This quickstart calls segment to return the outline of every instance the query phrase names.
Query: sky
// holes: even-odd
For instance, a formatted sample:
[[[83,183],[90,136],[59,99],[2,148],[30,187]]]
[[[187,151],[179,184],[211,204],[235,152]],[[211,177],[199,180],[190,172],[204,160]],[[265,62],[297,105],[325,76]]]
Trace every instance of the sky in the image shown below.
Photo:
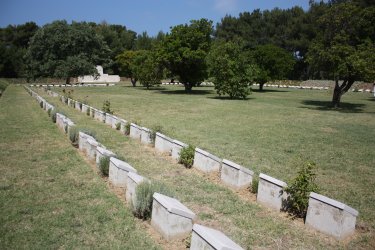
[[[120,24],[138,33],[145,31],[152,36],[156,35],[159,31],[168,32],[171,26],[187,23],[191,20],[195,19],[206,18],[213,21],[215,25],[226,15],[238,16],[239,13],[247,11],[250,12],[255,9],[259,9],[263,10],[268,9],[279,8],[286,9],[295,6],[299,6],[307,10],[309,0],[0,0],[0,27],[5,27],[10,24],[15,25],[22,24],[32,20],[40,26],[51,22],[55,20],[80,21],[94,22],[98,23],[105,21],[110,24]]]

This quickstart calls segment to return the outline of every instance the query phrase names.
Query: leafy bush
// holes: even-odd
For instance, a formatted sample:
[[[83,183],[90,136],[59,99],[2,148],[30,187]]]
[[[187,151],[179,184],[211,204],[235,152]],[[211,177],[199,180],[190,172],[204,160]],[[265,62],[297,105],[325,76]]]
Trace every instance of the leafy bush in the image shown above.
[[[103,176],[108,176],[109,172],[109,170],[110,158],[105,156],[103,157],[101,157],[99,163],[99,167],[100,171]]]
[[[56,115],[57,111],[55,109],[51,111],[51,119],[53,123],[56,123]]]
[[[130,133],[130,122],[127,122],[125,125],[125,135],[129,135]]]
[[[87,116],[90,116],[90,108],[87,108],[86,113]]]
[[[158,182],[152,183],[145,181],[144,181],[137,186],[136,191],[136,200],[134,205],[133,203],[133,214],[138,218],[145,220],[150,219],[152,211],[153,194],[156,192],[159,193],[172,197],[173,197],[173,194],[171,190],[170,190],[164,185]]]
[[[190,145],[189,146],[181,149],[180,154],[179,163],[183,164],[185,167],[190,168],[193,166],[194,161],[195,147],[194,147]]]
[[[103,104],[103,108],[102,109],[105,113],[112,114],[113,114],[113,112],[110,107],[111,105],[109,100],[105,100]]]
[[[156,132],[162,133],[163,129],[162,126],[158,125],[156,126],[155,126],[151,129],[150,134],[150,139],[153,145],[154,144],[155,144],[156,133],[158,133]]]
[[[51,113],[52,109],[50,108],[47,110],[48,116],[51,116]]]
[[[259,180],[259,178],[254,178],[254,176],[252,180],[251,191],[252,193],[257,194],[258,190]]]
[[[91,114],[92,118],[94,118],[95,114],[95,113],[94,109]]]
[[[319,190],[317,184],[315,183],[316,175],[314,172],[315,168],[315,163],[311,162],[308,162],[303,165],[298,172],[298,175],[292,180],[291,184],[287,186],[284,190],[288,196],[286,200],[283,205],[283,209],[295,217],[299,217],[304,218],[306,215],[308,205],[308,201],[310,192],[316,192]]]
[[[77,128],[78,127],[73,126],[69,131],[69,138],[71,142],[74,147],[78,147],[79,131]]]
[[[2,79],[0,81],[0,92],[5,90],[8,86],[9,84],[6,80]]]
[[[41,108],[43,108],[43,101],[39,101],[41,102],[39,103]]]
[[[117,123],[116,124],[116,130],[120,130],[121,128],[121,123],[119,122]]]

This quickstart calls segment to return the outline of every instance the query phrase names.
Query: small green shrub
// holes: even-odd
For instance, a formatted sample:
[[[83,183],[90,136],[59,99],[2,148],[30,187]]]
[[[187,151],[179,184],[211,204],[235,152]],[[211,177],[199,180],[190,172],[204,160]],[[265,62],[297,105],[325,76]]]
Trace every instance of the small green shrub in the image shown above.
[[[152,210],[153,195],[155,192],[163,194],[168,196],[173,197],[173,195],[172,191],[168,189],[165,185],[162,184],[157,182],[153,183],[147,182],[149,181],[144,181],[137,186],[136,191],[136,199],[135,204],[131,205],[133,206],[133,214],[138,218],[145,220],[150,219]]]
[[[90,116],[90,108],[87,108],[86,113],[87,116]]]
[[[125,126],[125,135],[129,135],[130,133],[130,122],[127,122]]]
[[[316,167],[314,162],[308,162],[303,165],[298,172],[297,176],[292,180],[290,185],[287,186],[284,190],[288,196],[286,200],[283,205],[283,210],[296,217],[304,218],[306,215],[308,205],[308,201],[310,192],[318,192],[318,187],[316,183],[315,184],[316,175],[314,172]]]
[[[119,122],[117,123],[116,124],[116,130],[120,130],[121,128],[121,123]]]
[[[183,164],[185,167],[190,168],[193,166],[194,161],[195,147],[194,147],[190,145],[189,146],[181,149],[180,154],[179,163]]]
[[[78,147],[79,131],[77,128],[78,127],[73,126],[69,131],[69,138],[71,142],[74,147]]]
[[[50,118],[51,114],[52,109],[50,107],[47,111],[48,116],[49,116]]]
[[[56,123],[56,115],[57,111],[54,109],[53,111],[52,109],[51,115],[51,119],[53,123]]]
[[[111,107],[111,105],[109,100],[105,100],[103,103],[103,107],[102,109],[104,112],[109,114],[113,114],[113,110],[112,112],[110,105]]]
[[[257,178],[253,177],[251,187],[251,192],[255,194],[257,194],[258,190],[259,180],[259,178]]]
[[[79,105],[79,109],[82,110],[82,103],[80,101]]]
[[[95,111],[93,109],[91,113],[92,118],[96,117],[95,116]],[[90,110],[91,110],[91,109],[90,108]]]
[[[156,133],[159,132],[159,133],[163,133],[163,129],[162,126],[158,125],[156,126],[154,126],[150,131],[150,139],[153,145],[154,144],[155,144]]]
[[[99,167],[100,171],[103,176],[108,176],[109,172],[109,170],[110,158],[105,156],[103,157],[101,157],[99,163]]]
[[[42,101],[39,103],[41,108],[43,108],[43,101]]]

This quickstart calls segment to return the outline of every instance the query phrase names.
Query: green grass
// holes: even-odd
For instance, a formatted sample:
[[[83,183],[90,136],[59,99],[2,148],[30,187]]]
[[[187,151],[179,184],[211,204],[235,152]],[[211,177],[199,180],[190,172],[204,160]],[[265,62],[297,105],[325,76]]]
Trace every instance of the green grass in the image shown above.
[[[37,102],[31,98],[23,88],[10,85],[0,100],[0,198],[0,249],[62,249],[82,248],[93,249],[97,248],[106,249],[149,249],[158,248],[146,233],[142,231],[128,208],[118,199],[116,195],[110,192],[106,184],[93,170],[70,144],[69,140],[51,121],[47,114],[40,109]]]
[[[296,174],[295,163],[297,156],[309,158],[315,161],[319,167],[318,176],[319,185],[327,195],[351,205],[361,212],[358,223],[361,227],[358,237],[351,241],[349,245],[335,241],[309,230],[300,222],[295,222],[279,213],[271,212],[252,201],[242,199],[232,191],[194,170],[187,169],[157,154],[153,150],[123,136],[106,126],[77,111],[63,105],[55,98],[45,97],[60,108],[79,126],[88,128],[96,132],[100,142],[124,158],[144,176],[162,182],[175,192],[177,198],[198,214],[198,223],[212,226],[223,231],[242,246],[250,248],[262,247],[271,248],[330,248],[334,249],[346,247],[367,248],[374,244],[371,240],[375,219],[374,204],[374,154],[372,149],[374,145],[374,132],[371,128],[375,122],[373,115],[375,107],[368,94],[344,96],[344,102],[364,105],[360,109],[351,107],[340,111],[325,110],[309,104],[308,100],[316,100],[322,103],[330,98],[326,92],[312,91],[271,91],[263,93],[255,93],[246,101],[218,99],[211,88],[200,88],[192,95],[184,95],[181,88],[177,87],[147,91],[140,88],[119,86],[111,88],[75,88],[73,96],[76,100],[87,96],[90,105],[100,107],[104,99],[109,99],[116,115],[129,120],[141,120],[143,125],[147,127],[162,125],[167,135],[203,148],[222,157],[228,158],[252,169],[285,180]]]

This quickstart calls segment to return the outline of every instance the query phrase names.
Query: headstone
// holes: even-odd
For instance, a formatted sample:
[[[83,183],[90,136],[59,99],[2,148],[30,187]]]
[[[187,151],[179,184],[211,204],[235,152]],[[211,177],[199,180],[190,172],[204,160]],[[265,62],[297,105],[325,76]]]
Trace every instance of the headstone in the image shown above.
[[[126,196],[126,201],[131,204],[135,204],[136,198],[136,189],[138,185],[144,181],[148,181],[147,179],[142,176],[141,176],[134,172],[128,172],[127,178],[126,189],[125,198]]]
[[[152,227],[162,235],[167,241],[184,238],[189,235],[192,229],[195,216],[193,212],[176,199],[158,193],[154,193],[153,197],[153,201],[151,223]]]
[[[120,132],[123,134],[125,134],[126,130],[126,126],[128,122],[127,121],[123,119],[119,119],[121,126],[120,124],[121,128],[120,126]]]
[[[79,111],[81,111],[81,103],[77,101],[75,103],[75,109]]]
[[[257,202],[258,202],[268,207],[279,211],[282,209],[283,203],[283,202],[286,198],[286,193],[282,190],[288,185],[284,182],[276,179],[267,175],[261,173],[259,176],[259,180],[257,196]]]
[[[151,136],[151,132],[148,128],[142,127],[141,128],[141,143],[144,144],[148,144],[146,145],[152,144]]]
[[[121,125],[118,117],[113,115],[112,116],[112,122],[111,126],[113,129],[117,129],[117,123],[118,125],[118,122],[121,129]]]
[[[96,154],[97,148],[100,144],[93,138],[92,137],[88,137],[86,140],[86,153],[90,161],[91,160],[96,160]]]
[[[173,140],[172,150],[171,155],[173,159],[178,161],[180,157],[180,152],[182,149],[183,148],[188,147],[188,145],[182,142],[177,140]]]
[[[105,122],[106,117],[106,113],[100,110],[96,109],[95,110],[94,118],[99,121],[101,122]]]
[[[105,124],[112,126],[112,118],[113,118],[112,114],[106,113],[105,122]]]
[[[201,149],[197,148],[195,150],[193,167],[194,167],[202,171],[207,173],[212,172],[216,172],[220,171],[221,167],[221,159]]]
[[[221,176],[221,180],[226,184],[232,187],[237,188],[244,188],[249,187],[252,182],[253,176],[254,175],[253,171],[252,171],[226,159],[223,159],[222,163]]]
[[[217,249],[224,250],[243,250],[243,248],[234,242],[224,234],[217,230],[196,224],[193,224],[192,235],[190,249],[193,250],[204,250],[202,249],[211,250],[219,250]]]
[[[358,215],[358,211],[342,203],[311,191],[309,199],[309,203],[306,217],[305,224],[319,231],[329,235],[333,236],[338,239],[342,240],[351,235],[355,232],[356,219]]]
[[[86,142],[87,144],[87,139],[90,138],[95,139],[91,137],[91,136],[84,133],[80,131],[79,132],[79,150],[83,151],[81,152],[86,152],[87,155],[87,149]]]
[[[127,163],[118,159],[114,157],[110,157],[109,176],[109,181],[115,186],[125,188],[127,184],[128,174],[130,172],[137,173],[137,170],[135,169]]]
[[[162,153],[166,153],[169,155],[171,155],[173,146],[173,139],[170,138],[158,132],[156,133],[155,144],[155,149],[160,152]]]
[[[100,160],[101,158],[106,157],[111,158],[109,157],[114,157],[116,156],[115,153],[112,152],[100,146],[97,146],[96,153],[96,164],[99,168]]]
[[[130,138],[140,140],[141,136],[141,128],[137,125],[133,123],[131,123],[130,126],[130,135],[129,133]]]

